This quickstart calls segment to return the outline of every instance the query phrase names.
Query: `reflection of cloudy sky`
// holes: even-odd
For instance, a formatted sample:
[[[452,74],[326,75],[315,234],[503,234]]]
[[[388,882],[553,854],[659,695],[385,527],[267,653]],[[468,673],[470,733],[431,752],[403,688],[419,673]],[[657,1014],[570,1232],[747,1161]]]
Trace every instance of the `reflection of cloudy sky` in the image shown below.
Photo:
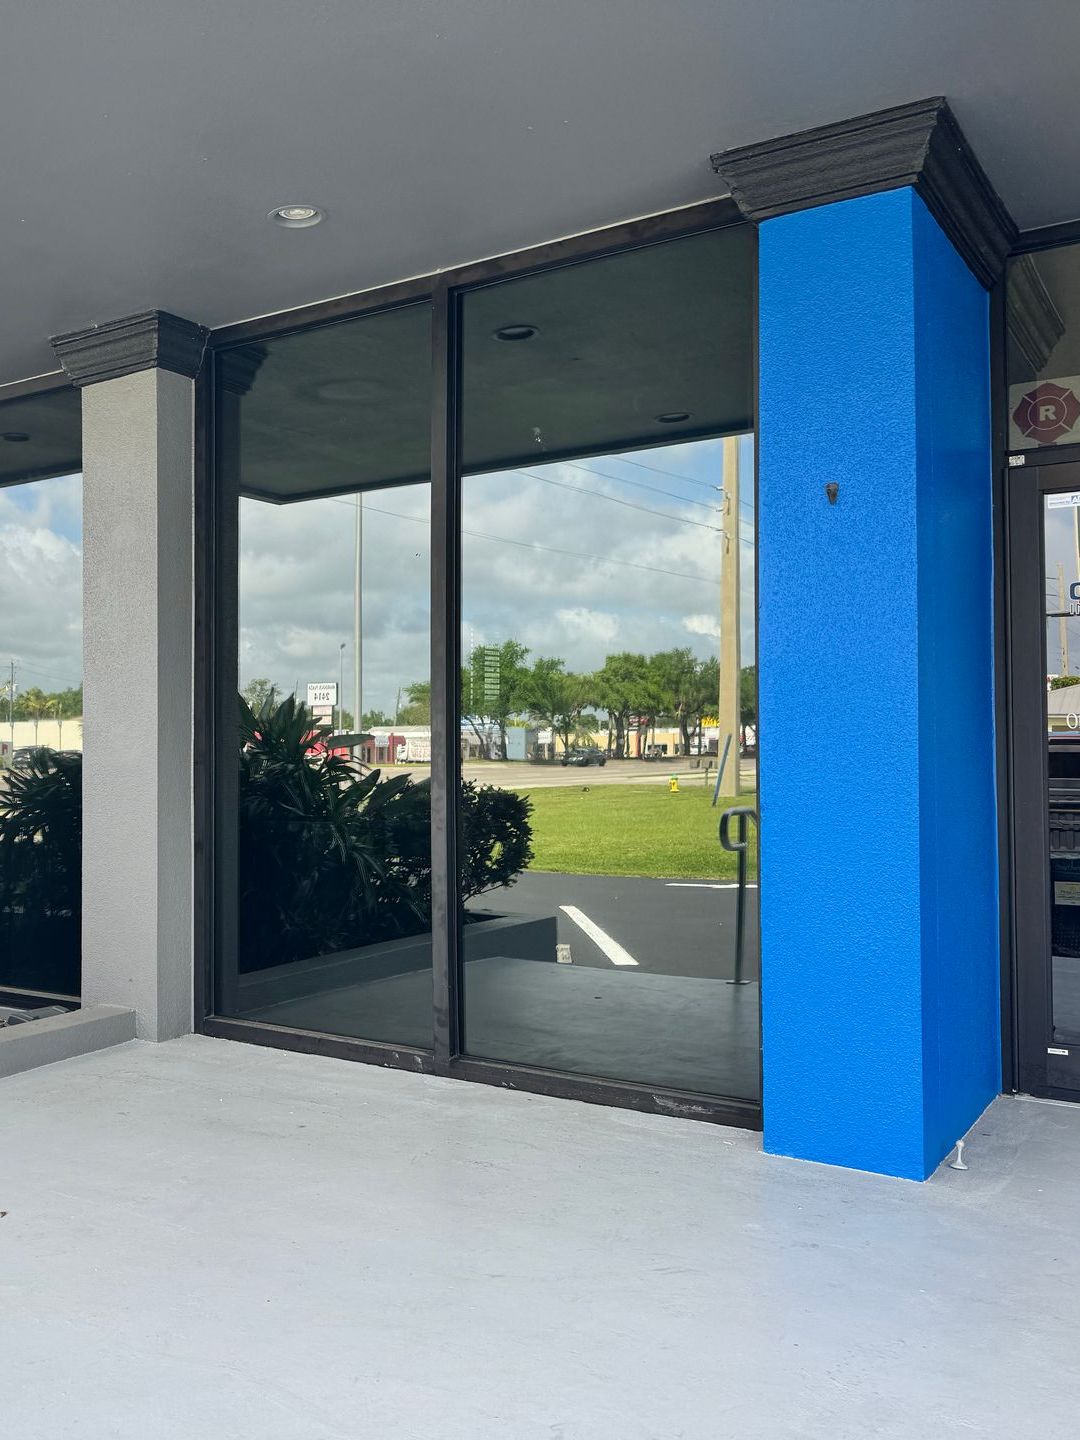
[[[622,649],[647,653],[686,645],[702,658],[718,651],[719,583],[723,537],[721,441],[702,442],[465,479],[464,486],[463,538],[463,615],[466,645],[518,638],[536,655],[561,656],[572,671],[599,669],[608,654]],[[752,470],[746,446],[743,514],[744,601],[748,607],[743,642],[752,646]],[[506,536],[536,547],[501,545],[479,538],[481,534]]]
[[[340,496],[277,506],[254,500],[241,501],[240,624],[240,687],[255,677],[267,677],[282,691],[292,691],[298,684],[303,698],[307,683],[338,680],[340,643],[345,642],[345,704],[350,707],[353,690],[352,665],[355,500]],[[393,711],[397,689],[429,675],[429,527],[430,487],[425,484],[367,493],[364,499],[363,595],[364,707]]]
[[[12,657],[17,665],[16,679],[20,691],[35,686],[50,692],[79,685],[82,675],[82,487],[79,475],[0,488],[0,669],[5,680]]]
[[[571,670],[594,670],[615,650],[653,651],[686,645],[703,658],[718,649],[722,444],[716,440],[466,478],[463,483],[463,596],[464,646],[518,638],[533,655],[560,655]],[[277,507],[253,500],[241,503],[241,686],[256,676],[267,677],[284,690],[338,677],[339,644],[346,642],[345,699],[351,703],[354,500],[340,497]],[[368,493],[364,500],[364,707],[392,711],[398,687],[429,676],[429,488],[425,485]],[[753,449],[748,437],[741,443],[742,627],[743,664],[753,657]]]

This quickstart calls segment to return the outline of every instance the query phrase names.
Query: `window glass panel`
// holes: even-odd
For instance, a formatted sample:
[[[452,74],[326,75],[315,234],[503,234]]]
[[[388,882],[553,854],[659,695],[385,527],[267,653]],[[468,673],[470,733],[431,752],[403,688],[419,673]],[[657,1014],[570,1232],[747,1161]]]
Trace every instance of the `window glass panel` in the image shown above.
[[[470,1054],[540,1067],[749,1099],[759,1095],[759,1019],[756,902],[756,715],[752,373],[753,234],[740,226],[485,287],[466,295],[463,308],[462,653],[462,868],[465,1045]],[[729,841],[743,852],[721,847],[717,824],[729,809]]]
[[[80,396],[72,389],[0,405],[0,1006],[35,1005],[41,996],[77,997],[80,989],[82,788],[82,500]]]
[[[1080,497],[1075,492],[1046,495],[1043,501],[1043,582],[1045,629],[1050,901],[1052,948],[1050,975],[1052,1041],[1068,1047],[1080,1043],[1080,790],[1080,596]]]
[[[216,1002],[219,1013],[377,1041],[430,1047],[432,1034],[430,888],[429,511],[430,309],[418,305],[296,335],[222,356],[219,363],[219,467],[235,517],[238,570],[237,648],[231,693],[239,692],[240,723],[223,718],[219,743],[219,922]]]
[[[1009,386],[1009,446],[1011,450],[1080,443],[1080,246],[1069,246],[1018,257],[1009,262],[1007,292],[1007,363]]]

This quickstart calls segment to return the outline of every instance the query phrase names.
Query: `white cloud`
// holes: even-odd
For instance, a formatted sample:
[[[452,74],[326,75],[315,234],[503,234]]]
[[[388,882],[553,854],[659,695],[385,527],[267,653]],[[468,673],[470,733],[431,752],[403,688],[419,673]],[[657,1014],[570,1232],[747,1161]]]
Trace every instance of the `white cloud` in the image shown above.
[[[571,609],[556,610],[555,618],[562,633],[571,639],[594,642],[609,646],[615,642],[619,632],[619,617],[613,613],[594,610],[586,607],[578,607]]]
[[[462,488],[463,647],[517,638],[535,655],[560,655],[571,670],[596,669],[613,650],[655,651],[689,643],[702,657],[716,650],[723,518],[719,512],[720,442],[708,441],[634,454],[464,478]],[[340,641],[346,641],[345,700],[351,705],[354,500],[344,497],[277,507],[250,500],[241,504],[241,682],[264,675],[284,689],[337,677]],[[363,582],[364,705],[392,711],[398,688],[429,675],[429,488],[425,483],[365,495]],[[743,644],[749,654],[753,634],[752,565],[743,570]]]
[[[719,641],[720,631],[720,622],[718,614],[699,613],[685,616],[682,621],[683,628],[692,635],[707,637],[715,641]]]
[[[513,636],[537,655],[561,655],[570,670],[596,669],[613,650],[653,651],[689,643],[702,656],[716,649],[723,516],[719,513],[720,441],[705,441],[634,454],[528,467],[529,471],[465,477],[463,481],[463,645],[494,642]],[[239,678],[268,677],[283,690],[338,677],[340,643],[345,641],[345,701],[352,704],[354,499],[340,496],[279,507],[251,500],[241,502]],[[77,476],[0,489],[0,669],[11,655],[20,665],[19,684],[51,689],[80,682],[82,669],[81,479]],[[364,500],[363,608],[364,704],[392,711],[398,689],[430,673],[429,486],[425,484],[369,493]],[[742,571],[743,654],[751,654],[753,638],[753,566]],[[743,509],[744,557],[750,561],[751,510]]]
[[[16,662],[16,680],[20,691],[35,686],[47,691],[77,686],[82,679],[82,562],[81,477],[73,476],[34,482],[0,489],[0,669],[5,679],[11,658]]]

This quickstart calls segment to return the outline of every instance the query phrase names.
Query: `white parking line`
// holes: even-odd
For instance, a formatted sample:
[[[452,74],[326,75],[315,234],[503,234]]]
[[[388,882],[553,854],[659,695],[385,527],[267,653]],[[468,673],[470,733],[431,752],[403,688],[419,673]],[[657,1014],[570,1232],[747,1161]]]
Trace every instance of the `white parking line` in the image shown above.
[[[614,965],[637,967],[638,963],[622,946],[591,920],[577,907],[563,904],[559,909],[588,936]]]
[[[706,888],[716,890],[729,890],[739,888],[736,882],[715,883],[711,882],[665,882],[667,888]],[[758,889],[757,883],[748,883],[746,889]]]

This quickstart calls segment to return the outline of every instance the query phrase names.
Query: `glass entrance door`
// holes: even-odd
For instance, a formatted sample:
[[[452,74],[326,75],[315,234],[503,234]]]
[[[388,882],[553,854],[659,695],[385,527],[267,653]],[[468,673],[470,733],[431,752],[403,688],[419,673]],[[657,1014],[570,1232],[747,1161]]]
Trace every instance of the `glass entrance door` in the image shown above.
[[[1012,762],[1014,805],[1015,944],[1019,1089],[1023,1091],[1080,1099],[1080,466],[1056,464],[1039,469],[1017,469],[1010,476]]]

